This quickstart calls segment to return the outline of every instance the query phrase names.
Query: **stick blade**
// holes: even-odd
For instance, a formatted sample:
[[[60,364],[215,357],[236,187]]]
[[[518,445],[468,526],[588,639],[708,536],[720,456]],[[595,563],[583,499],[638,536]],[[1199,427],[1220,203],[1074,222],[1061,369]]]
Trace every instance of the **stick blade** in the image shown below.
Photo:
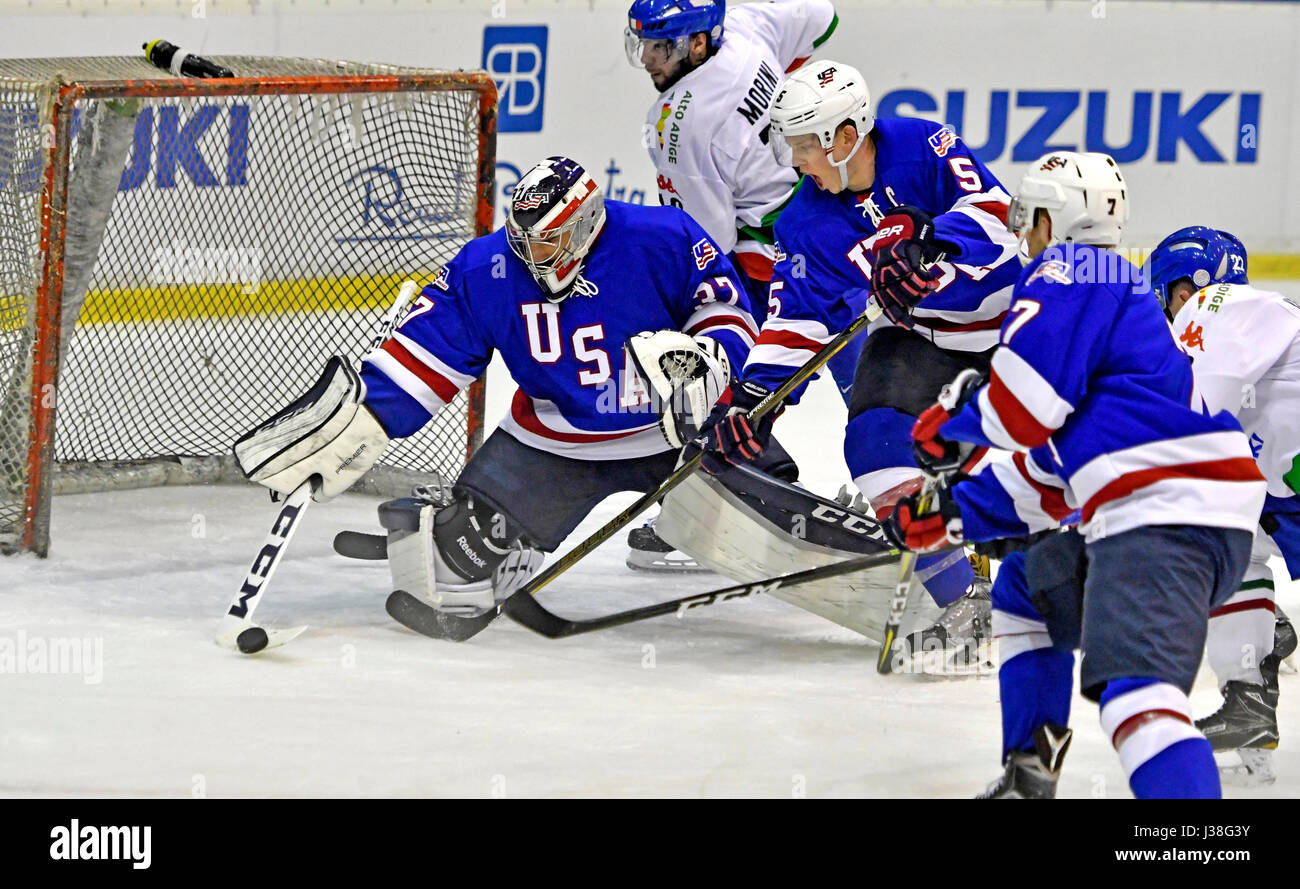
[[[386,611],[392,618],[408,628],[430,638],[459,642],[468,640],[486,628],[497,616],[498,612],[494,609],[473,617],[462,617],[437,610],[406,591],[398,590],[390,594],[385,605]]]
[[[348,530],[338,532],[334,539],[333,548],[338,554],[348,558],[363,560],[387,560],[387,539],[385,535],[372,534]]]
[[[224,625],[215,640],[216,644],[225,649],[246,654],[253,654],[279,647],[293,640],[308,629],[306,625],[283,629],[268,629],[259,627],[250,621],[235,622],[232,617],[231,622]],[[242,635],[251,630],[259,630],[265,634],[266,643],[250,650],[239,642]],[[246,642],[251,638],[244,635]]]
[[[517,623],[545,637],[553,639],[560,638],[584,631],[578,624],[560,617],[544,608],[533,595],[517,594],[507,598],[501,605],[501,611]]]

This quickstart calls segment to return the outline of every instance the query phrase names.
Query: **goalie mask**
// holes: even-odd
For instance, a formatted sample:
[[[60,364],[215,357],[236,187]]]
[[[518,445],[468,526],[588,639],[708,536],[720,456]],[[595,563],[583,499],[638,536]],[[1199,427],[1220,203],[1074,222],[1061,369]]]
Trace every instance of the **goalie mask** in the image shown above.
[[[1008,210],[1007,229],[1019,239],[1021,261],[1027,264],[1029,260],[1026,239],[1035,222],[1037,209],[1042,209],[1050,216],[1052,232],[1048,247],[1068,242],[1112,247],[1118,245],[1129,217],[1126,184],[1117,164],[1108,154],[1093,152],[1058,151],[1045,155],[1032,164],[1022,179]]]
[[[602,229],[606,218],[603,194],[596,182],[577,162],[556,155],[546,159],[526,172],[512,190],[505,228],[511,250],[527,267],[550,301],[558,302],[568,297],[580,279],[585,259]]]

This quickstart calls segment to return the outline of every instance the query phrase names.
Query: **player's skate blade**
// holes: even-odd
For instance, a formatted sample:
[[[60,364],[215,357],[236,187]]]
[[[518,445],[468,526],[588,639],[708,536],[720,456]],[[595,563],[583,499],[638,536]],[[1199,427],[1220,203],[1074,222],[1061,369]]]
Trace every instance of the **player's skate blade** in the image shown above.
[[[657,535],[652,521],[641,527],[633,529],[629,534],[628,539],[629,552],[626,561],[628,567],[635,570],[670,573],[700,573],[708,570],[692,557],[678,550]]]
[[[1224,785],[1238,787],[1254,787],[1274,784],[1277,777],[1273,761],[1273,751],[1268,749],[1258,749],[1244,748],[1235,751],[1240,761],[1235,763],[1219,764],[1219,770],[1221,781]]]
[[[345,530],[337,534],[333,542],[333,549],[339,554],[348,558],[363,560],[385,560],[387,556],[387,537],[384,535]]]
[[[904,647],[905,661],[895,672],[910,672],[934,675],[964,676],[995,672],[991,626],[991,599],[987,590],[980,584],[948,606],[935,624],[908,636]]]
[[[498,616],[499,612],[494,608],[475,616],[468,617],[450,614],[437,610],[404,590],[396,590],[386,600],[386,611],[394,619],[411,630],[431,638],[458,642],[465,641],[480,632]]]

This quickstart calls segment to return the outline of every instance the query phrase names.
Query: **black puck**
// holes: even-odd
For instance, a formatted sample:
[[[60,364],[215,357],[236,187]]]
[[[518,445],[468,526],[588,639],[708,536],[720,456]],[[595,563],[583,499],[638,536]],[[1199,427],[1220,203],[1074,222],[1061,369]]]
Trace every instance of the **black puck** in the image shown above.
[[[239,634],[236,639],[236,644],[240,651],[247,654],[256,653],[266,648],[269,640],[266,631],[259,627],[250,627]]]

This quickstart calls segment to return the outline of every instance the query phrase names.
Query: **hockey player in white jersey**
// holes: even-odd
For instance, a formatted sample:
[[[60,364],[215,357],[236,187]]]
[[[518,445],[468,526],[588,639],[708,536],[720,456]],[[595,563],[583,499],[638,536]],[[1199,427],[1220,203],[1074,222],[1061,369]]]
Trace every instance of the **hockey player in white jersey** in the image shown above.
[[[1248,285],[1246,251],[1234,237],[1207,227],[1197,226],[1178,230],[1159,244],[1148,259],[1147,272],[1155,293],[1171,319],[1180,347],[1189,355],[1200,395],[1210,412],[1229,411],[1240,421],[1269,488],[1248,568],[1238,592],[1210,613],[1207,656],[1225,700],[1220,710],[1196,723],[1217,751],[1238,750],[1243,764],[1229,771],[1244,772],[1249,783],[1270,783],[1275,777],[1270,754],[1279,742],[1276,714],[1279,695],[1277,677],[1280,661],[1295,649],[1295,634],[1285,616],[1276,616],[1273,575],[1267,560],[1274,554],[1282,555],[1292,579],[1300,579],[1300,400],[1300,307],[1281,295]]]
[[[765,317],[775,252],[772,225],[795,191],[799,177],[793,169],[777,164],[768,145],[768,107],[783,74],[797,67],[831,36],[838,22],[830,0],[783,0],[727,6],[724,0],[635,0],[629,8],[625,44],[629,63],[648,71],[658,93],[647,114],[642,137],[656,171],[660,203],[685,209],[729,256],[747,290],[758,321]],[[698,570],[699,563],[659,539],[652,520],[629,534],[629,566],[649,570]],[[861,339],[835,357],[828,367],[847,402]]]
[[[765,304],[774,260],[772,224],[793,194],[799,178],[793,169],[778,164],[767,145],[768,108],[783,74],[797,67],[832,35],[838,21],[830,0],[793,0],[735,5],[728,11],[724,0],[637,0],[629,7],[626,46],[629,62],[648,71],[659,94],[647,112],[643,139],[656,170],[660,201],[686,210],[727,253]]]

